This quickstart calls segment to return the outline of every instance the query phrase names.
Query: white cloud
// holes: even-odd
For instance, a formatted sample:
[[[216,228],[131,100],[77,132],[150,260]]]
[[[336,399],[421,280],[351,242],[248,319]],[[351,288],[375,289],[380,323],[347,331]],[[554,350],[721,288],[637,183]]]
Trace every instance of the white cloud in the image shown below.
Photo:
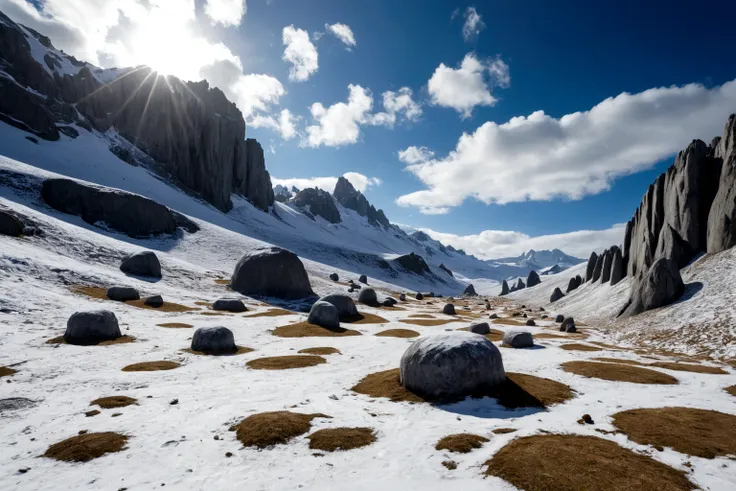
[[[204,12],[211,20],[213,24],[219,23],[226,27],[236,26],[240,24],[247,10],[246,0],[205,0],[204,7]]]
[[[493,86],[505,88],[510,85],[509,67],[499,58],[488,60],[480,60],[472,53],[468,53],[464,58],[459,68],[454,69],[441,63],[436,69],[428,83],[428,90],[433,104],[457,110],[464,118],[469,117],[476,106],[493,106],[497,100],[490,91]]]
[[[340,23],[336,23],[331,25],[325,23],[325,27],[328,32],[334,35],[344,43],[348,49],[356,45],[355,37],[351,29],[348,25]]]
[[[318,53],[314,44],[310,41],[308,31],[296,28],[292,25],[283,28],[282,36],[285,49],[282,59],[292,65],[290,69],[289,79],[293,81],[305,81],[314,73],[318,70]]]
[[[386,112],[377,113],[372,117],[371,124],[393,127],[399,118],[409,121],[416,121],[422,116],[422,109],[420,105],[412,99],[413,91],[407,87],[401,87],[398,92],[390,91],[386,91],[382,94],[383,106]]]
[[[398,155],[400,160],[405,163],[410,164],[416,164],[422,162],[428,161],[434,156],[434,152],[423,146],[421,147],[411,146],[403,150],[399,151]]]
[[[608,98],[587,111],[569,114],[556,119],[539,110],[526,117],[515,117],[502,124],[486,122],[470,134],[464,133],[458,141],[455,149],[443,158],[426,157],[421,161],[406,166],[429,188],[398,197],[397,203],[404,206],[415,206],[426,212],[435,209],[443,210],[460,204],[470,196],[486,203],[504,203],[561,198],[578,199],[607,190],[617,177],[642,171],[682,149],[695,137],[709,142],[713,136],[720,135],[728,116],[736,105],[736,79],[723,85],[709,89],[699,84],[650,89],[636,94],[623,93],[613,98]]]
[[[299,190],[316,187],[332,193],[333,192],[338,179],[337,177],[313,177],[311,178],[288,178],[284,179],[274,178],[271,179],[274,186],[281,185],[291,189],[291,186],[296,186]],[[378,178],[372,177],[368,177],[362,174],[355,172],[348,172],[342,175],[359,191],[364,193],[369,187],[378,186],[383,182]]]
[[[482,259],[490,259],[517,256],[531,249],[542,250],[558,248],[568,254],[586,259],[593,250],[601,251],[615,244],[622,244],[626,224],[616,224],[609,228],[602,230],[583,230],[566,233],[537,236],[533,237],[516,231],[507,231],[485,230],[477,234],[463,236],[440,232],[425,228],[418,228],[433,238],[456,248],[461,249]]]
[[[280,134],[283,140],[289,140],[297,136],[298,132],[296,126],[296,124],[301,118],[292,114],[288,109],[282,109],[277,117],[269,115],[268,116],[258,115],[250,119],[248,122],[251,127],[259,128],[263,127],[268,128]]]
[[[467,7],[464,14],[465,21],[462,30],[464,41],[469,41],[478,36],[485,27],[481,17],[477,12],[475,7]]]

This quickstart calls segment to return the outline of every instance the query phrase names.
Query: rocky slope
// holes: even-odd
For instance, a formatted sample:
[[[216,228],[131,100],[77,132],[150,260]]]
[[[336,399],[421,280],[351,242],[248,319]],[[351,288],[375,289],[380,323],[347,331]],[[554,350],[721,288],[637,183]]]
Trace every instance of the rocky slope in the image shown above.
[[[241,195],[263,211],[273,205],[274,197],[261,145],[253,139],[245,139],[245,123],[241,113],[218,88],[210,88],[206,81],[186,83],[172,76],[160,76],[147,67],[119,70],[103,70],[77,60],[55,49],[47,37],[16,23],[0,12],[0,120],[47,140],[57,141],[61,133],[75,138],[82,131],[115,132],[138,151],[112,144],[111,151],[130,164],[143,164],[184,188],[197,194],[221,210],[226,211],[232,208],[231,194]]]

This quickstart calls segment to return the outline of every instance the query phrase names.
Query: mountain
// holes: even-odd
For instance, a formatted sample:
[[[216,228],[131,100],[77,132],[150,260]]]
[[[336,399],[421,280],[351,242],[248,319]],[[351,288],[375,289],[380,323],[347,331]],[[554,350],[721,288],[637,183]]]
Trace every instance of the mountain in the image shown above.
[[[521,267],[535,270],[541,273],[545,272],[546,269],[557,266],[557,271],[562,271],[585,261],[585,260],[565,254],[564,252],[558,249],[537,251],[532,249],[527,252],[515,257],[510,257],[488,260],[488,262],[499,264],[515,265]]]

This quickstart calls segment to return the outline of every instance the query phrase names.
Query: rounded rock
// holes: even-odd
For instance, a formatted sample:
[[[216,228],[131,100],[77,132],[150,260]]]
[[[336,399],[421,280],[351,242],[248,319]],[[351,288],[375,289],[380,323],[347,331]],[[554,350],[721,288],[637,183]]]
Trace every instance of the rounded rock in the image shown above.
[[[424,295],[421,293],[416,293],[415,298],[418,300],[422,300],[424,299]]]
[[[573,317],[569,317],[565,318],[560,327],[560,331],[566,332],[570,332],[572,333],[577,332],[574,319]]]
[[[359,302],[369,305],[375,306],[378,305],[378,301],[376,291],[372,288],[366,288],[361,290],[358,298]]]
[[[536,326],[536,324],[534,320],[532,319],[528,319],[526,322],[526,326]]]
[[[111,300],[123,302],[128,301],[137,300],[141,299],[139,293],[135,288],[129,287],[118,286],[114,286],[107,289],[106,293],[107,297]]]
[[[319,299],[319,301],[331,304],[337,309],[339,317],[342,319],[353,316],[358,315],[358,310],[353,300],[350,296],[341,294],[330,294]]]
[[[534,346],[533,340],[533,336],[530,332],[522,331],[509,331],[504,334],[503,340],[503,344],[510,347],[515,348],[525,348]]]
[[[556,323],[560,323],[564,321],[564,316],[560,314],[558,314],[555,319],[555,321]]]
[[[121,337],[118,321],[114,313],[106,310],[96,310],[98,311],[76,312],[68,319],[64,339],[67,343],[80,345],[97,343],[102,341],[113,340]]]
[[[198,328],[194,333],[191,344],[191,349],[195,351],[206,352],[228,352],[237,350],[237,346],[235,345],[234,336],[231,330],[225,327],[219,326],[207,327]]]
[[[339,328],[339,312],[336,306],[326,301],[319,300],[314,303],[309,313],[308,320],[309,323],[330,329],[334,329]]]
[[[358,281],[362,283],[367,284],[367,276],[363,274],[362,276],[361,274]]]
[[[335,282],[339,281],[339,277],[337,273],[331,273],[329,276],[330,280],[335,281]]]
[[[240,299],[236,298],[222,297],[214,302],[213,307],[212,305],[213,310],[233,312],[236,313],[248,311],[244,303]]]
[[[160,295],[153,295],[155,296],[150,296],[144,299],[144,304],[151,307],[157,308],[163,306],[164,302],[162,296]]]
[[[468,331],[476,334],[485,335],[490,334],[490,327],[488,323],[484,322],[480,323],[473,324],[468,327]]]
[[[403,293],[401,293],[399,297],[399,300],[403,302],[406,301],[406,295]]]
[[[4,235],[14,237],[18,237],[23,235],[23,225],[21,221],[16,217],[6,211],[0,210],[0,235]]]
[[[256,249],[244,255],[237,264],[231,279],[231,289],[245,295],[255,295],[287,299],[295,299],[313,296],[314,292],[312,291],[308,276],[303,264],[297,255],[290,251],[274,246]]]
[[[151,277],[158,278],[162,278],[160,262],[158,258],[154,252],[150,251],[144,251],[139,253],[133,254],[125,258],[120,265],[120,270],[129,275]]]
[[[496,313],[492,313],[489,317],[491,319],[498,319],[499,317]]]
[[[443,308],[443,313],[449,315],[455,315],[456,313],[455,308],[453,304],[447,303]]]

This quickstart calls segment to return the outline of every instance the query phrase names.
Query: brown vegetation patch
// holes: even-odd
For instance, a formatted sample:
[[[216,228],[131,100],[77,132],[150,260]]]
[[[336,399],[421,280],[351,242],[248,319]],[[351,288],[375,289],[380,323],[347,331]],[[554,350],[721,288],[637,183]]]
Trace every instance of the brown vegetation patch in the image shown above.
[[[194,304],[199,306],[210,307],[211,307],[211,303],[204,301],[195,301]]]
[[[408,338],[418,337],[420,334],[415,331],[407,329],[389,329],[375,334],[375,336],[385,337]]]
[[[156,325],[162,327],[167,328],[191,328],[194,326],[193,325],[185,323],[172,322],[170,323],[164,323],[158,324]]]
[[[518,320],[514,318],[500,318],[496,319],[492,319],[490,323],[504,325],[525,326],[526,324],[526,318],[523,322]]]
[[[230,356],[246,354],[255,351],[254,349],[247,347],[241,346],[237,346],[235,350],[211,352],[197,351],[190,348],[186,348],[181,351],[196,355],[213,356]]]
[[[595,491],[604,489],[608,491],[688,491],[695,488],[682,471],[677,470],[648,457],[624,448],[611,441],[596,437],[573,435],[537,435],[517,439],[505,446],[486,462],[488,475],[500,477],[518,488],[527,491],[549,491],[554,490],[577,491]]]
[[[713,374],[728,374],[728,372],[719,367],[692,364],[690,363],[664,362],[651,363],[650,366],[672,370],[698,373]]]
[[[352,428],[342,427],[319,430],[307,437],[310,441],[309,448],[331,452],[339,450],[348,450],[368,446],[377,440],[373,429],[364,427]]]
[[[175,369],[181,366],[179,363],[171,361],[162,361],[141,362],[125,366],[121,371],[130,372],[155,371],[161,371]]]
[[[419,313],[421,314],[413,314],[409,315],[409,318],[417,318],[432,319],[437,318],[433,315],[429,314],[423,314]]]
[[[564,350],[573,351],[585,351],[592,352],[597,351],[601,351],[604,349],[597,347],[579,343],[570,343],[568,344],[564,344],[559,347]]]
[[[400,319],[399,322],[407,324],[429,327],[427,326],[438,326],[448,324],[454,322],[462,322],[464,319],[440,319],[408,318],[406,319]]]
[[[453,470],[457,469],[457,462],[449,460],[447,460],[442,462],[442,465],[448,469],[449,470]]]
[[[591,378],[596,378],[611,381],[619,381],[643,384],[678,384],[678,380],[670,375],[657,371],[635,366],[631,366],[619,364],[593,362],[587,361],[571,361],[562,364],[563,371],[576,374]]]
[[[211,316],[224,316],[229,314],[224,312],[204,311],[206,312],[200,312],[200,315]]]
[[[9,376],[13,375],[13,374],[17,373],[17,370],[4,366],[0,366],[0,377]]]
[[[736,385],[732,385],[734,386],[731,386],[724,388],[725,391],[734,396],[736,396]]]
[[[339,319],[343,322],[353,324],[375,324],[388,323],[388,320],[380,316],[366,312],[360,313],[354,316]]]
[[[214,282],[219,285],[223,285],[228,286],[230,285],[231,281],[230,279],[215,279]]]
[[[663,407],[665,408],[637,409],[620,412],[613,415],[613,425],[624,433],[632,440],[643,445],[652,445],[656,447],[670,447],[679,452],[699,457],[711,459],[717,456],[736,454],[736,416],[711,410],[677,407]]]
[[[590,343],[607,349],[616,350],[625,350],[628,348],[624,348],[617,346],[605,343],[598,341],[591,341]]]
[[[513,428],[498,428],[491,431],[495,434],[506,434],[514,432],[518,431],[517,430]]]
[[[120,337],[112,340],[108,340],[96,342],[91,342],[83,344],[86,346],[107,346],[111,345],[131,343],[136,341],[136,337],[124,335]],[[68,344],[62,335],[57,337],[53,338],[46,341],[46,344]]]
[[[326,360],[320,356],[310,355],[289,355],[287,356],[281,356],[260,358],[252,360],[245,364],[252,369],[275,370],[279,370],[310,367],[326,363]]]
[[[332,337],[355,336],[361,335],[359,331],[344,328],[330,329],[313,324],[311,324],[306,321],[300,322],[284,326],[277,327],[272,334],[279,337],[289,338],[308,337]]]
[[[86,417],[92,417],[97,415],[101,413],[99,410],[91,410],[84,413]]]
[[[311,421],[315,418],[330,418],[322,413],[304,414],[285,411],[276,411],[255,414],[247,417],[231,429],[235,431],[237,439],[246,447],[266,448],[278,444],[285,444],[292,439],[308,432],[311,427]]]
[[[506,382],[492,396],[496,397],[501,405],[507,408],[530,407],[540,407],[545,408],[574,398],[574,391],[567,385],[548,379],[531,375],[511,372],[506,372]]]
[[[96,405],[104,409],[118,408],[136,404],[137,400],[134,398],[126,396],[110,396],[96,399],[91,402],[90,405]]]
[[[186,312],[198,309],[175,303],[165,301],[163,305],[159,307],[153,307],[145,304],[143,298],[124,302],[118,302],[144,309],[166,312]],[[107,296],[107,289],[102,287],[82,286],[73,286],[71,291],[78,294],[82,294],[97,299],[111,301]]]
[[[436,450],[446,450],[459,453],[468,453],[475,449],[482,447],[483,444],[491,440],[482,436],[468,433],[448,435],[439,440],[435,447]]]
[[[100,433],[88,433],[72,437],[52,445],[47,450],[44,454],[44,456],[52,459],[71,462],[86,462],[108,453],[118,452],[124,449],[128,437],[114,432],[102,432]]]
[[[591,360],[597,361],[623,364],[639,366],[646,366],[646,364],[635,360],[624,359],[607,357],[598,357]]]
[[[314,355],[324,355],[337,354],[341,354],[339,350],[333,347],[314,347],[310,348],[306,348],[298,351],[298,353]]]
[[[284,309],[278,308],[272,308],[267,310],[243,316],[246,318],[269,317],[275,317],[294,314],[296,313]]]
[[[387,398],[395,402],[399,401],[412,402],[425,402],[423,398],[405,389],[400,382],[400,370],[398,368],[370,374],[360,380],[358,384],[350,389],[358,393],[378,398]]]

